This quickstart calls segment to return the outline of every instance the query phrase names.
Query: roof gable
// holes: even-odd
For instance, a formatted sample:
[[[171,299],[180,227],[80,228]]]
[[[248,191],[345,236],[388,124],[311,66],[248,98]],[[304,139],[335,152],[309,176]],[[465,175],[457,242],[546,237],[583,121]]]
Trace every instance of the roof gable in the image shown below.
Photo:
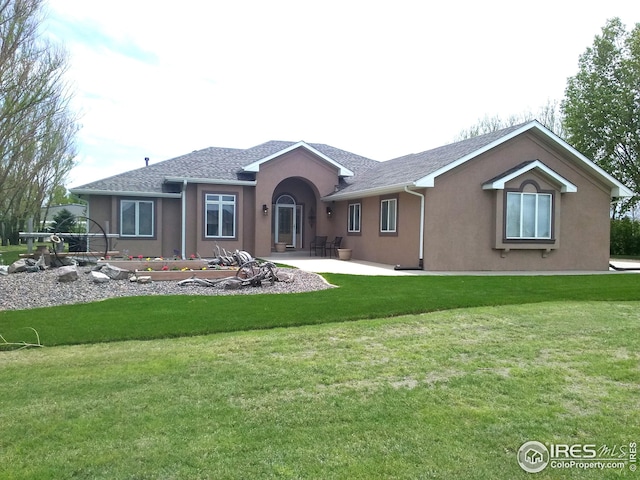
[[[302,148],[321,158],[335,167],[339,169],[339,176],[345,177],[354,175],[353,171],[345,167],[312,146],[302,141],[290,145],[280,150],[263,157],[243,167],[243,170],[247,172],[258,172],[261,165],[275,158],[279,157],[296,149]]]
[[[599,177],[611,188],[611,197],[628,197],[633,196],[633,192],[571,146],[537,121],[535,120],[525,124],[519,125],[514,129],[505,133],[494,141],[485,145],[477,150],[466,155],[419,179],[415,183],[415,187],[433,187],[435,178],[450,170],[500,145],[525,132],[532,132],[555,144],[571,157],[579,164]]]
[[[489,190],[503,190],[507,182],[524,174],[532,170],[537,170],[545,176],[561,186],[560,191],[563,193],[572,193],[577,192],[577,187],[572,183],[553,170],[548,167],[539,160],[525,162],[484,183],[482,189]]]

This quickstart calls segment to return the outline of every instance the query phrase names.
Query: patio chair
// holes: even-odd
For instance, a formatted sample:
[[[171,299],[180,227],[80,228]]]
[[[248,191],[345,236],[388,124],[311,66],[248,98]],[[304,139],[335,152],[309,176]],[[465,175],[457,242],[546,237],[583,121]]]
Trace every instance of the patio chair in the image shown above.
[[[318,251],[320,251],[322,256],[326,256],[326,252],[327,236],[316,236],[310,244],[310,257],[312,251],[315,252],[316,257],[318,255]]]
[[[336,236],[334,240],[331,242],[327,242],[326,247],[329,253],[329,254],[330,259],[334,253],[337,259],[338,256],[337,248],[341,248],[341,244],[343,237],[339,236]]]

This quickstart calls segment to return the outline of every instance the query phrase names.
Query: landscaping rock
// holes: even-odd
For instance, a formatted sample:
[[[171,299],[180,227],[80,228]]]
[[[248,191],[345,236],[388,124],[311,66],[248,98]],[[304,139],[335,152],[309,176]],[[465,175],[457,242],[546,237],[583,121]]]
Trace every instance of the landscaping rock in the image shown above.
[[[152,279],[151,276],[138,276],[137,279],[137,283],[142,284],[148,284],[152,283]]]
[[[74,266],[76,265],[75,261],[71,258],[65,257],[58,257],[52,256],[50,260],[50,265],[52,268],[56,268],[66,266]]]
[[[91,271],[90,273],[90,277],[93,282],[98,284],[105,283],[109,282],[111,279],[109,276],[101,272],[97,271]]]
[[[4,265],[0,265],[0,275],[8,275],[8,272],[9,266]]]
[[[19,259],[11,264],[8,269],[8,273],[21,273],[27,271],[27,267],[35,265],[34,261],[30,259]],[[28,265],[27,260],[30,260],[29,264]]]
[[[103,265],[100,271],[106,275],[111,279],[116,280],[125,280],[129,278],[129,271],[116,266],[113,266],[109,264],[105,264],[107,265]]]
[[[58,282],[65,283],[76,281],[78,278],[78,272],[76,266],[64,266],[59,268],[56,272],[58,276]]]
[[[284,271],[280,270],[276,273],[277,281],[281,282],[290,283],[294,281],[294,277],[293,274],[282,272]]]

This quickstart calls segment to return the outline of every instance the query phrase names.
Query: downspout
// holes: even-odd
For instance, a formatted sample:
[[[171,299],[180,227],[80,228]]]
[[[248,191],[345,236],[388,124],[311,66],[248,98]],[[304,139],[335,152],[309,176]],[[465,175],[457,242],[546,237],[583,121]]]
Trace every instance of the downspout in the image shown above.
[[[187,181],[185,178],[183,181],[183,186],[181,194],[182,208],[181,231],[181,255],[183,260],[187,259],[186,258],[186,199]]]
[[[417,267],[407,267],[399,265],[395,265],[395,270],[423,270],[424,266],[423,256],[424,250],[424,232],[425,224],[424,226],[425,206],[425,195],[414,191],[409,189],[408,186],[404,186],[404,191],[410,194],[415,195],[420,197],[420,217],[419,240],[419,262]]]

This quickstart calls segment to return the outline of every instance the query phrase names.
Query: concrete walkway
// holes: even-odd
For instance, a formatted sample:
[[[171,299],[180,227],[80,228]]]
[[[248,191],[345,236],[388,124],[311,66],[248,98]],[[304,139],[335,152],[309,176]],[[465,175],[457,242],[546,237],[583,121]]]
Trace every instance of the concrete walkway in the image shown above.
[[[263,258],[264,260],[288,265],[307,271],[319,273],[333,273],[355,275],[390,276],[441,275],[472,275],[476,276],[499,275],[571,275],[640,273],[640,266],[640,261],[612,260],[612,264],[619,268],[635,268],[639,269],[635,271],[616,271],[612,269],[608,271],[542,271],[538,272],[526,271],[483,271],[465,272],[461,271],[449,272],[441,272],[421,270],[395,270],[394,266],[358,260],[343,261],[333,258],[318,257],[306,255],[302,252],[290,252],[278,253],[272,252],[271,256]]]

